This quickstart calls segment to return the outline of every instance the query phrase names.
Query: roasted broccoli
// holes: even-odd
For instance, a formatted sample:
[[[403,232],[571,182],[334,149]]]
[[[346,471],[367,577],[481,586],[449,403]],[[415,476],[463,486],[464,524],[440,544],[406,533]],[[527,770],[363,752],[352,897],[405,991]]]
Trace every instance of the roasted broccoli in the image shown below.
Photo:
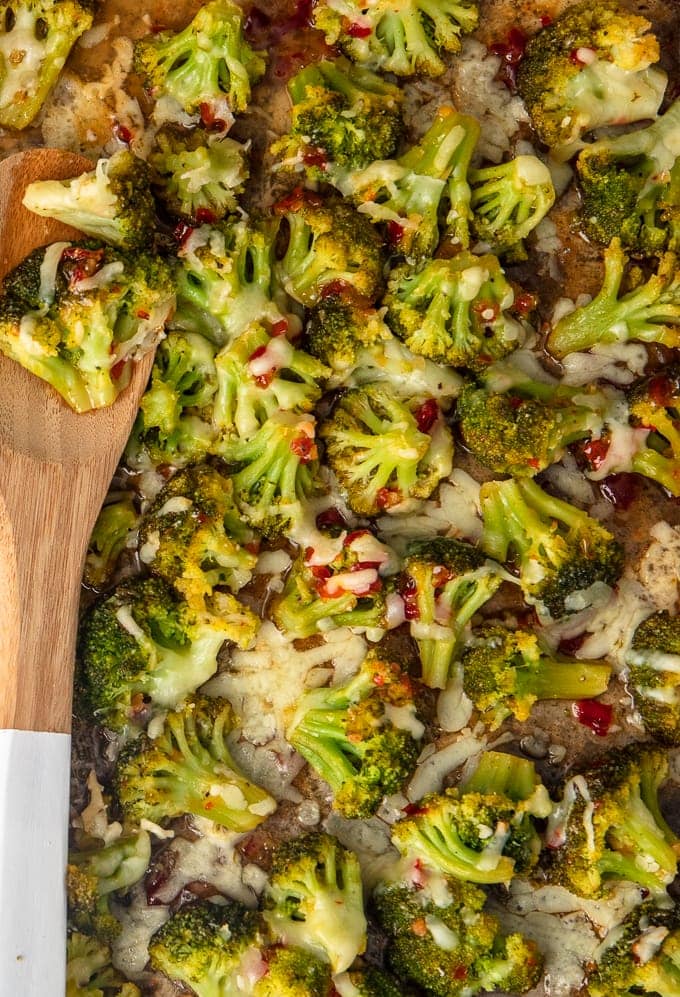
[[[373,382],[383,382],[396,396],[410,398],[416,395],[435,399],[444,410],[460,390],[461,379],[454,371],[414,354],[392,334],[378,310],[351,294],[334,293],[324,295],[309,314],[306,332],[308,349],[333,371],[325,384],[328,388],[357,387]]]
[[[459,653],[465,628],[474,616],[499,588],[504,576],[500,566],[487,561],[479,549],[461,541],[445,538],[411,541],[408,546],[399,588],[404,603],[405,615],[410,624],[411,634],[418,644],[423,683],[432,688],[446,687]]]
[[[626,659],[628,667],[628,687],[633,696],[636,708],[640,714],[649,733],[666,745],[680,745],[680,617],[672,617],[665,610],[652,614],[636,628]]]
[[[198,224],[212,223],[238,211],[238,199],[249,176],[248,146],[222,135],[214,135],[200,127],[190,131],[172,126],[165,126],[156,135],[154,148],[149,157],[155,193],[163,202],[170,213]]]
[[[382,78],[341,58],[334,61],[324,60],[307,65],[289,81],[288,88],[293,107],[290,133],[276,143],[271,150],[282,160],[282,165],[304,170],[312,179],[325,180],[325,169],[329,163],[352,169],[368,166],[373,160],[389,158],[395,152],[403,131],[401,115],[402,91]]]
[[[138,253],[131,257],[97,243],[58,243],[35,250],[5,278],[0,303],[0,351],[54,387],[77,412],[110,405],[130,380],[130,361],[156,344],[175,305],[169,265],[161,257]]]
[[[662,373],[656,374],[635,385],[628,394],[630,417],[631,423],[649,431],[644,442],[632,456],[629,469],[655,481],[676,497],[680,495],[680,431],[678,427],[680,404],[680,367],[668,364]]]
[[[521,346],[524,339],[524,327],[506,312],[513,306],[515,295],[494,255],[475,256],[468,252],[462,252],[453,258],[432,260],[417,272],[402,266],[393,271],[385,301],[388,324],[413,352],[429,358],[439,363],[462,367],[481,368]]]
[[[229,703],[223,699],[195,696],[178,711],[170,711],[164,720],[162,732],[153,738],[144,734],[124,747],[117,761],[115,776],[116,795],[126,817],[137,822],[146,819],[158,824],[186,814],[200,816],[239,833],[254,829],[276,809],[276,802],[266,791],[247,779],[240,771],[231,757],[227,739],[234,726],[234,717]]]
[[[376,301],[383,288],[383,270],[385,261],[382,241],[368,220],[346,202],[323,199],[314,193],[297,188],[289,195],[277,203],[274,209],[280,220],[280,233],[286,231],[285,250],[276,263],[275,271],[278,282],[290,297],[306,306],[314,305],[327,287],[340,288],[348,286],[370,301]]]
[[[326,460],[336,476],[352,510],[364,516],[373,516],[414,498],[428,498],[439,482],[451,472],[453,457],[453,440],[436,400],[419,398],[403,399],[395,398],[387,383],[376,383],[349,390],[340,397],[331,414],[321,425],[319,433],[326,445]]]
[[[253,641],[258,621],[254,614],[243,606],[237,620],[194,612],[161,580],[136,578],[122,583],[87,610],[80,625],[77,660],[76,701],[79,714],[90,717],[115,730],[124,730],[131,724],[142,721],[152,709],[175,708],[188,695],[210,678],[217,668],[217,654],[226,639],[235,639],[245,647]]]
[[[607,688],[611,672],[610,666],[604,663],[568,659],[555,654],[542,646],[536,634],[525,630],[510,631],[495,625],[488,625],[477,630],[461,657],[464,690],[486,723],[495,728],[511,715],[522,721],[528,720],[534,702],[549,699],[588,699],[601,695]]]
[[[568,158],[580,144],[583,136],[598,127],[639,121],[656,116],[664,94],[667,78],[664,72],[651,66],[659,60],[659,44],[654,35],[646,33],[651,26],[649,21],[622,8],[613,0],[604,0],[596,4],[584,2],[569,8],[531,39],[517,71],[517,87],[540,139],[562,158]]]
[[[1,9],[0,58],[0,125],[4,128],[23,129],[32,123],[57,80],[71,49],[79,37],[92,26],[95,5],[91,0],[22,0],[18,3],[4,2]]]
[[[542,161],[531,155],[520,155],[507,162],[469,171],[468,178],[471,190],[470,204],[472,209],[471,227],[476,238],[483,241],[497,254],[512,251],[514,256],[525,255],[523,241],[545,216],[555,202],[555,193],[550,172]]]
[[[35,214],[52,219],[80,230],[89,237],[106,242],[125,250],[134,251],[152,247],[156,221],[155,203],[151,190],[151,175],[147,163],[126,150],[120,150],[107,159],[100,159],[93,171],[68,180],[40,180],[27,185],[22,204]]]
[[[680,843],[662,817],[659,805],[659,789],[668,776],[669,767],[667,751],[646,745],[635,744],[610,753],[584,772],[571,776],[565,785],[562,800],[555,807],[548,824],[547,841],[549,860],[546,867],[548,878],[582,897],[598,897],[605,894],[612,880],[624,880],[637,884],[656,895],[664,895],[666,888],[676,875]]]
[[[403,980],[398,980],[386,971],[373,966],[362,969],[355,969],[335,976],[333,981],[337,992],[341,996],[345,994],[355,997],[411,997],[412,993],[409,988],[404,989]]]
[[[623,246],[632,251],[649,255],[667,250],[680,252],[680,99],[650,126],[618,137],[602,139],[581,152],[576,164],[582,196],[582,224],[589,239],[608,245],[614,237],[620,237]]]
[[[77,932],[72,932],[67,941],[66,997],[121,997],[141,997],[141,992],[135,984],[129,982],[111,966],[111,951],[106,943]]]
[[[148,832],[143,830],[135,834],[125,834],[100,847],[92,847],[89,842],[69,852],[67,871],[68,918],[70,924],[79,930],[104,941],[113,939],[120,930],[120,924],[109,909],[109,899],[116,893],[123,893],[143,877],[149,864],[151,853],[151,844]]]
[[[412,981],[433,997],[465,997],[498,989],[514,993],[524,993],[534,987],[542,974],[542,958],[534,942],[518,934],[503,936],[496,918],[484,910],[486,898],[482,890],[472,884],[450,877],[433,885],[424,870],[415,870],[414,880],[381,884],[373,897],[373,907],[378,920],[388,938],[387,962],[400,979]]]
[[[275,944],[262,950],[261,955],[264,974],[255,981],[252,988],[252,997],[332,997],[331,971],[330,964],[326,958],[319,958],[307,949]]]
[[[84,570],[84,582],[95,588],[106,582],[114,569],[120,555],[125,548],[128,539],[134,537],[140,518],[130,495],[125,494],[118,498],[114,498],[103,507],[98,517],[89,541]]]
[[[588,589],[597,582],[613,585],[623,572],[624,550],[608,531],[586,513],[567,502],[549,495],[534,482],[526,479],[511,479],[503,481],[491,481],[481,485],[480,500],[484,524],[482,547],[487,554],[500,562],[513,561],[525,598],[541,612],[546,612],[557,619],[581,607],[574,594]]]
[[[597,954],[596,964],[588,974],[587,991],[590,997],[629,997],[633,994],[672,997],[680,996],[680,936],[677,904],[673,909],[659,909],[649,902],[633,909],[621,925],[616,927],[605,939]]]
[[[140,402],[140,407],[126,451],[127,460],[134,467],[165,464],[182,466],[189,462],[200,460],[209,449],[215,435],[212,423],[212,402],[217,390],[217,375],[214,361],[215,349],[212,343],[199,334],[172,332],[162,341],[156,353],[150,383]]]
[[[139,39],[135,44],[135,70],[142,76],[154,99],[171,98],[186,114],[199,116],[204,126],[227,131],[235,114],[244,111],[250,101],[251,85],[260,79],[266,69],[263,53],[254,52],[243,38],[243,10],[231,0],[212,0],[200,8],[188,26],[178,33],[162,32]]]
[[[560,318],[549,333],[546,346],[554,356],[560,359],[573,352],[587,350],[598,344],[626,342],[630,340],[657,343],[670,347],[678,347],[680,343],[680,273],[677,257],[670,252],[662,256],[657,271],[644,283],[620,295],[626,261],[619,238],[613,240],[604,255],[604,277],[601,289],[592,301]]]
[[[475,118],[457,113],[452,107],[446,106],[439,110],[433,123],[421,140],[396,160],[376,161],[360,171],[328,166],[327,179],[356,204],[358,210],[376,223],[385,223],[387,237],[394,251],[412,263],[427,259],[434,254],[440,239],[439,220],[441,203],[448,199],[450,203],[451,236],[463,249],[469,245],[468,225],[471,216],[469,187],[466,178],[470,161],[479,133],[479,125]]]
[[[411,682],[398,666],[376,650],[371,650],[356,675],[343,683],[307,692],[298,705],[286,731],[287,739],[332,789],[334,808],[346,817],[365,818],[375,814],[384,796],[400,791],[415,766],[424,729],[416,715]]]
[[[345,971],[364,950],[366,945],[366,920],[364,912],[361,874],[357,856],[327,834],[311,833],[278,846],[273,857],[272,873],[263,896],[264,908],[263,915],[273,935],[287,946],[298,946],[329,962],[334,973]]]
[[[461,36],[474,30],[478,22],[478,6],[475,0],[382,0],[369,4],[352,0],[320,0],[313,8],[314,24],[324,32],[328,43],[340,46],[353,61],[373,69],[408,77],[416,73],[434,77],[439,76],[446,70],[445,54],[458,52],[461,47]]]
[[[178,472],[161,490],[143,519],[139,532],[140,558],[153,574],[175,588],[194,612],[201,613],[208,609],[220,615],[243,615],[245,627],[257,625],[248,610],[221,590],[218,596],[215,590],[225,588],[234,593],[250,581],[257,558],[252,546],[257,546],[255,533],[243,524],[234,500],[232,482],[215,468],[206,464],[199,464]]]

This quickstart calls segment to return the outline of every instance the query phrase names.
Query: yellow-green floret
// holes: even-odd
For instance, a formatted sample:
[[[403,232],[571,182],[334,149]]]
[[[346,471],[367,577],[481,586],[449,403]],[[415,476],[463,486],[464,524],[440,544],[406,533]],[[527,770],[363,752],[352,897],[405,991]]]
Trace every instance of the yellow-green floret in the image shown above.
[[[664,744],[680,745],[680,618],[672,616],[666,611],[660,611],[651,615],[637,627],[626,660],[628,667],[628,686],[648,732]]]

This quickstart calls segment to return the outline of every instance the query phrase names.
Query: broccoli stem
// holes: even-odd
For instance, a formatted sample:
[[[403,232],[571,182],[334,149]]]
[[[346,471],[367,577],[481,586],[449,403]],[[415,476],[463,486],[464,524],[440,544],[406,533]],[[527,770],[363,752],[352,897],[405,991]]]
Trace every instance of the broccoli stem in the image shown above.
[[[517,695],[521,697],[528,694],[535,696],[538,700],[561,699],[589,699],[600,695],[606,691],[611,673],[610,665],[576,661],[567,663],[555,660],[546,655],[542,655],[536,670],[520,668],[517,671]]]
[[[465,793],[497,794],[506,796],[515,801],[528,800],[535,791],[538,782],[533,762],[505,752],[487,751],[482,754],[473,774],[461,785]]]

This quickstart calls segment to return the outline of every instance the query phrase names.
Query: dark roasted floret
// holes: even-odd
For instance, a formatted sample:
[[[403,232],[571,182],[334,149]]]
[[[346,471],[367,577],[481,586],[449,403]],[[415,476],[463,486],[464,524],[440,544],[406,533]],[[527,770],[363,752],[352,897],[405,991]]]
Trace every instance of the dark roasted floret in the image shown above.
[[[665,611],[653,613],[636,628],[626,659],[629,670],[628,686],[633,696],[636,708],[640,714],[649,733],[665,744],[680,745],[680,657],[680,617],[674,617]]]
[[[680,938],[679,915],[677,905],[672,909],[658,909],[650,902],[635,908],[624,921],[607,936],[598,954],[596,965],[588,975],[587,988],[590,997],[629,997],[633,994],[672,997],[680,996]]]

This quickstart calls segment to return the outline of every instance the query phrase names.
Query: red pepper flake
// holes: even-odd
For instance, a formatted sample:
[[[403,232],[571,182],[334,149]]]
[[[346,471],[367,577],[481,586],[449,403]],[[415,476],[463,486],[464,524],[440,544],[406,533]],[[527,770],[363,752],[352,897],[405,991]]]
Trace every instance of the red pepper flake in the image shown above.
[[[344,28],[345,32],[349,37],[362,39],[369,37],[372,33],[372,29],[370,25],[365,25],[360,22],[348,22]]]
[[[386,229],[388,241],[393,245],[399,245],[402,241],[405,234],[405,230],[404,226],[397,222],[393,221],[388,221],[387,224]]]
[[[209,522],[209,517],[204,511],[199,511],[196,516],[196,521],[202,525]]]
[[[199,108],[201,121],[204,127],[210,131],[224,131],[227,127],[226,122],[222,119],[215,117],[214,108],[207,102],[202,102]]]
[[[508,34],[505,42],[492,44],[489,48],[490,52],[501,59],[501,65],[496,77],[512,91],[516,90],[516,79],[517,67],[524,56],[528,37],[518,28],[512,28]]]
[[[267,345],[261,345],[254,350],[248,358],[248,362],[251,362],[265,355],[267,349]]]
[[[582,448],[584,454],[592,468],[596,470],[604,463],[610,448],[610,441],[604,437],[586,442]]]
[[[624,510],[630,507],[637,495],[638,487],[638,480],[635,474],[628,473],[620,473],[607,476],[600,484],[600,490],[605,499],[618,508]]]
[[[136,314],[138,318],[142,319],[143,320],[147,320],[150,318],[150,314],[147,310],[139,309]]]
[[[277,202],[274,206],[274,211],[278,214],[284,214],[299,211],[305,206],[316,207],[321,207],[323,203],[322,199],[318,195],[297,185],[292,191]]]
[[[589,728],[597,737],[603,737],[608,734],[613,718],[613,707],[609,704],[600,703],[593,700],[580,700],[572,703],[572,713],[579,723]]]
[[[316,518],[316,526],[319,530],[337,528],[345,528],[347,524],[345,519],[340,511],[336,507],[331,507],[319,513]]]
[[[409,803],[403,807],[401,812],[410,817],[423,815],[427,812],[427,808],[418,803]],[[420,868],[420,864],[418,864],[418,868]]]
[[[553,20],[552,16],[546,15],[542,15],[540,18],[540,22],[541,26],[545,28],[551,24]]]
[[[276,337],[286,335],[289,329],[289,324],[287,319],[281,319],[271,325],[270,332],[272,337]]]
[[[439,416],[439,407],[436,399],[428,399],[415,411],[415,418],[420,432],[428,434],[437,421]]]
[[[467,978],[468,974],[468,968],[463,965],[459,965],[453,972],[453,978],[457,980],[463,980]]]
[[[256,376],[254,379],[256,386],[262,389],[268,388],[274,379],[275,372],[272,368],[272,370],[261,375]]]
[[[290,446],[291,452],[300,459],[300,463],[306,464],[317,458],[318,454],[316,443],[312,437],[303,434],[291,441]]]
[[[320,292],[321,299],[336,296],[341,296],[347,292],[352,286],[346,281],[339,278],[336,278],[323,286]]]
[[[178,243],[180,248],[182,248],[196,228],[184,222],[180,222],[175,228],[173,232],[174,237]]]
[[[327,566],[321,565],[310,565],[309,568],[312,575],[317,581],[324,581],[331,577],[332,573],[331,569]]]
[[[322,169],[326,168],[328,162],[328,158],[324,149],[313,146],[307,146],[302,156],[303,163],[307,166],[317,166]]]
[[[196,220],[199,225],[204,224],[213,224],[216,222],[217,218],[214,212],[207,208],[201,207],[196,212]]]
[[[427,936],[428,930],[426,921],[424,917],[418,917],[411,924],[411,930],[414,935],[421,938]]]
[[[660,407],[667,407],[673,404],[676,399],[676,391],[672,380],[667,376],[661,374],[653,377],[648,383],[648,392],[650,397],[654,404]]]
[[[126,359],[121,359],[114,364],[110,369],[110,373],[112,380],[116,381],[120,378],[124,370],[126,365]]]
[[[125,125],[119,122],[114,129],[114,134],[117,139],[125,144],[129,145],[132,141],[133,137],[132,131]]]
[[[529,458],[527,462],[528,466],[536,470],[540,469],[540,462],[538,458],[532,457],[534,458]]]
[[[508,403],[512,409],[517,410],[523,406],[525,399],[515,395],[510,395],[508,398]]]
[[[356,540],[361,537],[368,535],[372,535],[368,529],[360,529],[358,530],[354,530],[349,532],[345,538],[343,546],[348,547]]]
[[[533,312],[536,308],[538,303],[536,295],[529,292],[523,292],[516,296],[513,307],[515,312],[522,316],[526,316]]]
[[[379,508],[382,509],[390,508],[400,503],[403,499],[400,490],[396,489],[380,488],[377,493],[376,501]]]

